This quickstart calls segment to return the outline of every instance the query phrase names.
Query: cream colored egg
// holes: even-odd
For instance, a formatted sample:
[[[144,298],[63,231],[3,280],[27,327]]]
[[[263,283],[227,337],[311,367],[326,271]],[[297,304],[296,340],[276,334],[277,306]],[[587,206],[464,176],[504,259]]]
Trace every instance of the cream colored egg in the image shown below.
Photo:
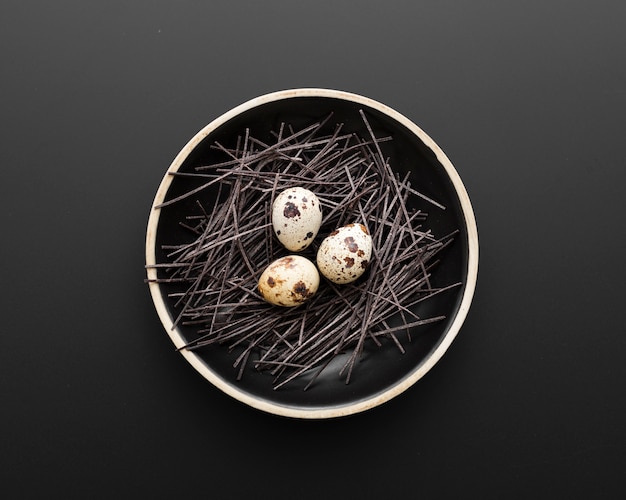
[[[365,271],[370,261],[372,250],[372,239],[367,228],[362,224],[349,224],[334,231],[321,242],[317,255],[317,264],[319,271],[329,280],[338,284],[350,283],[358,279]]]
[[[283,191],[276,197],[272,207],[272,223],[274,231],[278,239],[284,247],[291,251],[302,251],[310,245],[319,231],[322,220],[322,208],[318,197],[310,190],[300,187],[292,187]]]
[[[306,258],[298,255],[290,255],[279,259],[271,263],[263,272],[259,280],[258,289],[265,301],[275,305],[287,307],[297,306],[309,299],[317,292],[320,280],[319,274],[314,264]]]

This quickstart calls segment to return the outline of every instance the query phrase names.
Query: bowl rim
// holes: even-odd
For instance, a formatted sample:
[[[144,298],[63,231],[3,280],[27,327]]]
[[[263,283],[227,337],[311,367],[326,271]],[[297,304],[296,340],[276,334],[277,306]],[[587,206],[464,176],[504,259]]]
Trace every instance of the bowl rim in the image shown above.
[[[318,408],[293,407],[272,402],[254,397],[222,379],[194,352],[183,349],[179,351],[190,364],[206,379],[217,388],[237,400],[259,410],[281,416],[306,419],[321,419],[341,417],[365,411],[380,405],[401,394],[423,377],[442,357],[458,334],[467,316],[474,294],[477,280],[479,247],[477,226],[472,206],[466,188],[452,163],[440,147],[418,126],[402,114],[388,106],[368,97],[345,91],[322,88],[295,88],[268,93],[251,99],[231,109],[212,121],[193,136],[175,157],[163,177],[154,198],[147,224],[145,255],[149,290],[160,320],[177,349],[184,345],[185,341],[177,328],[173,328],[173,323],[160,290],[160,285],[149,280],[156,278],[157,272],[151,265],[156,263],[156,237],[161,209],[156,208],[164,199],[175,176],[169,174],[178,170],[195,147],[212,132],[233,118],[253,108],[276,101],[304,97],[320,97],[351,101],[374,109],[398,122],[418,137],[436,156],[452,183],[461,207],[468,239],[467,274],[459,307],[448,329],[436,347],[424,361],[398,383],[383,392],[366,399],[337,406]]]

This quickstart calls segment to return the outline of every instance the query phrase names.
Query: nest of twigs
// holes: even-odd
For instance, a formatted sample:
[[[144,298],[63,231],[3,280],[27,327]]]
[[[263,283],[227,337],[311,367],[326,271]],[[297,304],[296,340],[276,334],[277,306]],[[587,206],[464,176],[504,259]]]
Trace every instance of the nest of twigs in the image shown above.
[[[168,261],[156,264],[159,277],[153,281],[171,285],[169,295],[175,306],[174,326],[183,325],[197,332],[182,349],[197,350],[209,345],[222,345],[234,353],[234,370],[239,380],[247,366],[271,374],[276,389],[304,374],[313,374],[305,388],[309,388],[321,371],[339,354],[346,358],[339,373],[348,383],[366,344],[383,345],[383,339],[389,339],[401,353],[416,327],[445,319],[443,315],[421,317],[415,312],[420,302],[462,284],[454,282],[440,288],[431,285],[431,275],[444,248],[453,242],[455,234],[435,235],[427,228],[427,212],[408,207],[408,200],[418,196],[437,211],[446,208],[409,185],[409,175],[400,178],[382,153],[381,144],[392,137],[375,137],[365,114],[360,112],[369,134],[365,137],[343,132],[339,124],[330,135],[321,133],[331,117],[297,131],[285,124],[272,133],[273,141],[269,144],[256,139],[248,129],[230,146],[215,143],[211,146],[223,154],[223,161],[197,167],[190,173],[175,172],[170,175],[194,177],[197,187],[156,207],[162,210],[185,199],[195,198],[198,210],[179,222],[191,235],[187,243],[162,246]],[[323,205],[323,222],[316,241],[302,253],[314,262],[319,242],[335,228],[358,221],[368,227],[373,241],[372,258],[366,273],[355,283],[339,286],[323,279],[316,295],[302,305],[294,308],[271,306],[263,300],[257,290],[258,278],[269,263],[289,253],[281,246],[273,233],[270,217],[273,200],[281,190],[300,185],[314,192]],[[218,195],[203,196],[208,188]]]

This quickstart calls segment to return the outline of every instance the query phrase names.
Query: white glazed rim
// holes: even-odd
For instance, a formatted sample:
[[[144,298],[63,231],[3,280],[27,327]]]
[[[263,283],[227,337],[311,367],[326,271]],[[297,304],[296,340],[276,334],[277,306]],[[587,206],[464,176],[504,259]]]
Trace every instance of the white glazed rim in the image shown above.
[[[446,171],[456,191],[464,216],[468,239],[468,265],[466,282],[459,308],[443,339],[425,361],[406,377],[389,389],[366,399],[344,405],[325,408],[306,408],[285,406],[254,397],[223,380],[194,352],[181,349],[181,353],[192,366],[213,385],[232,397],[256,409],[282,416],[306,419],[324,419],[350,415],[376,407],[402,393],[424,376],[439,360],[447,350],[458,333],[468,313],[474,293],[478,274],[478,233],[473,210],[466,190],[454,166],[437,144],[418,126],[398,112],[383,104],[363,96],[338,90],[315,88],[301,88],[274,92],[254,98],[226,112],[199,131],[184,147],[175,158],[163,178],[157,191],[149,217],[146,236],[146,259],[148,279],[156,279],[156,269],[149,267],[156,263],[156,234],[161,210],[156,208],[164,199],[174,176],[168,174],[177,171],[194,148],[210,133],[234,117],[248,110],[270,102],[301,97],[318,97],[339,99],[359,103],[379,111],[405,126],[436,154],[437,158]],[[157,283],[150,282],[149,287],[156,310],[163,325],[177,348],[186,344],[178,329],[173,327],[173,323]]]

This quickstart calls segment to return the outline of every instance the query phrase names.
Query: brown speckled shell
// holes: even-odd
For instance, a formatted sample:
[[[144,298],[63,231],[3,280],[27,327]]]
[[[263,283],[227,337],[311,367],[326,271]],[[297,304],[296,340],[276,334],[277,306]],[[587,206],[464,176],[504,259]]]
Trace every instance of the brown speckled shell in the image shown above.
[[[329,280],[337,284],[346,284],[357,280],[365,271],[370,261],[372,249],[372,240],[368,230],[363,224],[349,224],[332,232],[322,241],[317,254],[317,265],[320,272]]]
[[[292,307],[300,305],[313,296],[318,290],[320,280],[318,271],[313,263],[304,257],[297,255],[290,255],[279,259],[271,263],[263,272],[258,283],[258,289],[262,297],[270,304],[286,307]]]
[[[320,201],[314,193],[302,187],[292,187],[281,192],[274,200],[272,210],[272,222],[274,231],[278,239],[284,247],[291,251],[298,252],[304,250],[312,243],[320,228],[322,220],[322,209]]]

